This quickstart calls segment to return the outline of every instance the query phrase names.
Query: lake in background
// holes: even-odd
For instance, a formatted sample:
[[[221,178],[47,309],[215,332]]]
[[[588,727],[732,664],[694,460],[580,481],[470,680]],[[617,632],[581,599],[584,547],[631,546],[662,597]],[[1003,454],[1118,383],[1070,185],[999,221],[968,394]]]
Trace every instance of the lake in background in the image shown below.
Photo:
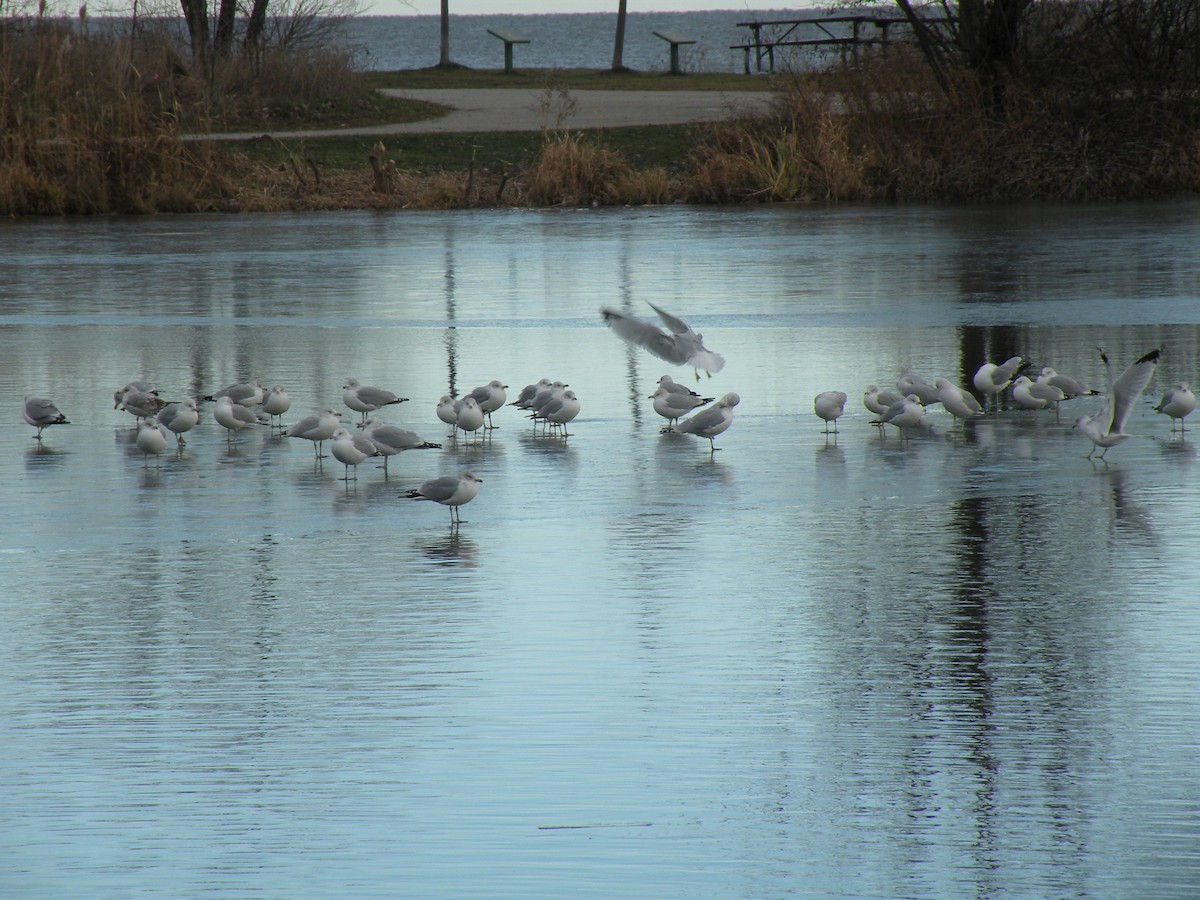
[[[1169,383],[1200,380],[1200,203],[1119,206],[968,208],[779,208],[420,212],[63,219],[0,222],[0,404],[0,559],[6,588],[0,598],[0,892],[7,897],[251,896],[658,897],[1195,897],[1200,891],[1200,493],[1195,442],[1151,409]],[[382,415],[444,445],[392,458],[388,477],[369,461],[348,484],[340,464],[262,426],[230,442],[206,412],[181,453],[146,462],[111,394],[133,377],[151,378],[173,400],[253,377],[291,390],[290,422],[324,404],[341,409],[341,384],[351,376],[412,398]],[[1103,386],[1098,344],[1121,366],[1161,344],[1162,364],[1131,419],[1132,438],[1097,463],[1069,423],[1097,400],[1072,400],[1057,418],[1009,408],[954,434],[947,413],[932,407],[909,443],[877,432],[860,400],[868,383],[892,384],[903,367],[964,382],[983,360],[1017,354]],[[451,441],[433,412],[438,396],[501,378],[515,391],[542,377],[570,382],[583,404],[567,438],[540,435],[510,406],[480,442]],[[728,362],[710,381],[628,346],[601,324],[602,303],[651,318],[650,300],[686,317]],[[739,392],[733,426],[715,443],[664,433],[647,395],[667,372],[711,396]],[[484,482],[455,531],[444,508],[400,497],[426,478],[471,468]],[[51,396],[73,423],[48,429],[40,448],[19,414],[25,393]],[[851,395],[837,438],[823,436],[811,398],[833,388]]]
[[[616,13],[452,16],[450,38],[451,58],[458,63],[477,69],[503,69],[504,45],[487,29],[508,29],[531,39],[529,44],[514,46],[514,62],[516,69],[607,69],[611,67],[616,24]],[[628,12],[622,62],[631,69],[645,71],[669,71],[669,45],[653,34],[655,30],[679,33],[695,40],[697,44],[680,47],[680,63],[684,72],[743,72],[744,51],[729,49],[750,39],[750,29],[737,27],[741,22],[794,18],[813,14],[813,9],[735,10],[679,13]],[[363,16],[348,21],[344,28],[346,44],[355,50],[357,64],[368,70],[420,69],[438,64],[440,16]]]

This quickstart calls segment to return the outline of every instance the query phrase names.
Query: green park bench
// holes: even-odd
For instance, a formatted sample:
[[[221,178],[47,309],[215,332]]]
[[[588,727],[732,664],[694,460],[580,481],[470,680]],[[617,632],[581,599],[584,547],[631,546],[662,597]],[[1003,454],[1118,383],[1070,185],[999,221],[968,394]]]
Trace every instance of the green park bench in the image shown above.
[[[513,59],[513,44],[530,44],[530,39],[505,29],[497,29],[487,28],[488,33],[503,41],[505,45],[505,74],[514,74]]]
[[[663,40],[670,44],[670,73],[677,75],[682,74],[679,62],[679,46],[684,45],[696,44],[696,40],[682,36],[674,32],[660,31],[654,30],[653,34]]]

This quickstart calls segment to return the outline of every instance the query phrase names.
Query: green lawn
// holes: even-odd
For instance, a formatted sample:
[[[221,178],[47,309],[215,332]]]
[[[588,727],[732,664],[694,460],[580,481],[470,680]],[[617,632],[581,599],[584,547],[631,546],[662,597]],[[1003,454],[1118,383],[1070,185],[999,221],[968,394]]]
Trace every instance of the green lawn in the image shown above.
[[[480,70],[463,68],[429,69],[365,73],[366,82],[374,88],[453,89],[471,89],[531,87],[538,89],[547,87],[571,90],[665,90],[764,91],[772,89],[775,83],[774,76],[753,76],[715,73],[688,73],[673,75],[662,72],[613,72],[609,70],[595,70],[519,69],[509,76],[501,70]]]

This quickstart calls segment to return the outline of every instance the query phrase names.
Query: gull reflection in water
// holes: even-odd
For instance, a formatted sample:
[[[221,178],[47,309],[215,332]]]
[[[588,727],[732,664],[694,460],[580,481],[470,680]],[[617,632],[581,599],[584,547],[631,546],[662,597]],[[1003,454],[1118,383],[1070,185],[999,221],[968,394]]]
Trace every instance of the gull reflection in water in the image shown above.
[[[420,542],[417,547],[429,560],[438,565],[449,567],[474,568],[478,565],[478,548],[476,542],[470,538],[462,535],[456,524],[440,537]]]
[[[1149,543],[1157,543],[1158,538],[1149,508],[1137,500],[1136,493],[1127,482],[1128,474],[1124,469],[1097,466],[1097,474],[1108,482],[1111,500],[1111,529],[1127,537],[1137,537]]]

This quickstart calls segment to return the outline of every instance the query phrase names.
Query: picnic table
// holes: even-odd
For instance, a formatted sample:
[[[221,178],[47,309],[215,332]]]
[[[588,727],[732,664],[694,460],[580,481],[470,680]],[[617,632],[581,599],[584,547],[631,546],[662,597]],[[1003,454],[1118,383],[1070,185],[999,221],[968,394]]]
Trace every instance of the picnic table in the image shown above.
[[[505,45],[505,74],[514,74],[513,55],[513,44],[530,44],[530,39],[522,36],[510,30],[498,28],[487,28],[488,33],[503,41]]]
[[[812,16],[781,20],[741,22],[737,26],[749,29],[751,37],[746,43],[731,45],[730,49],[744,50],[744,72],[751,74],[751,59],[753,54],[756,71],[762,72],[765,58],[768,72],[775,71],[775,49],[782,47],[837,47],[844,56],[847,49],[855,51],[861,46],[886,45],[889,39],[889,30],[896,26],[907,26],[911,24],[905,17],[874,14],[855,14],[838,16]],[[946,18],[929,18],[922,20],[934,26],[945,25],[953,20]]]

